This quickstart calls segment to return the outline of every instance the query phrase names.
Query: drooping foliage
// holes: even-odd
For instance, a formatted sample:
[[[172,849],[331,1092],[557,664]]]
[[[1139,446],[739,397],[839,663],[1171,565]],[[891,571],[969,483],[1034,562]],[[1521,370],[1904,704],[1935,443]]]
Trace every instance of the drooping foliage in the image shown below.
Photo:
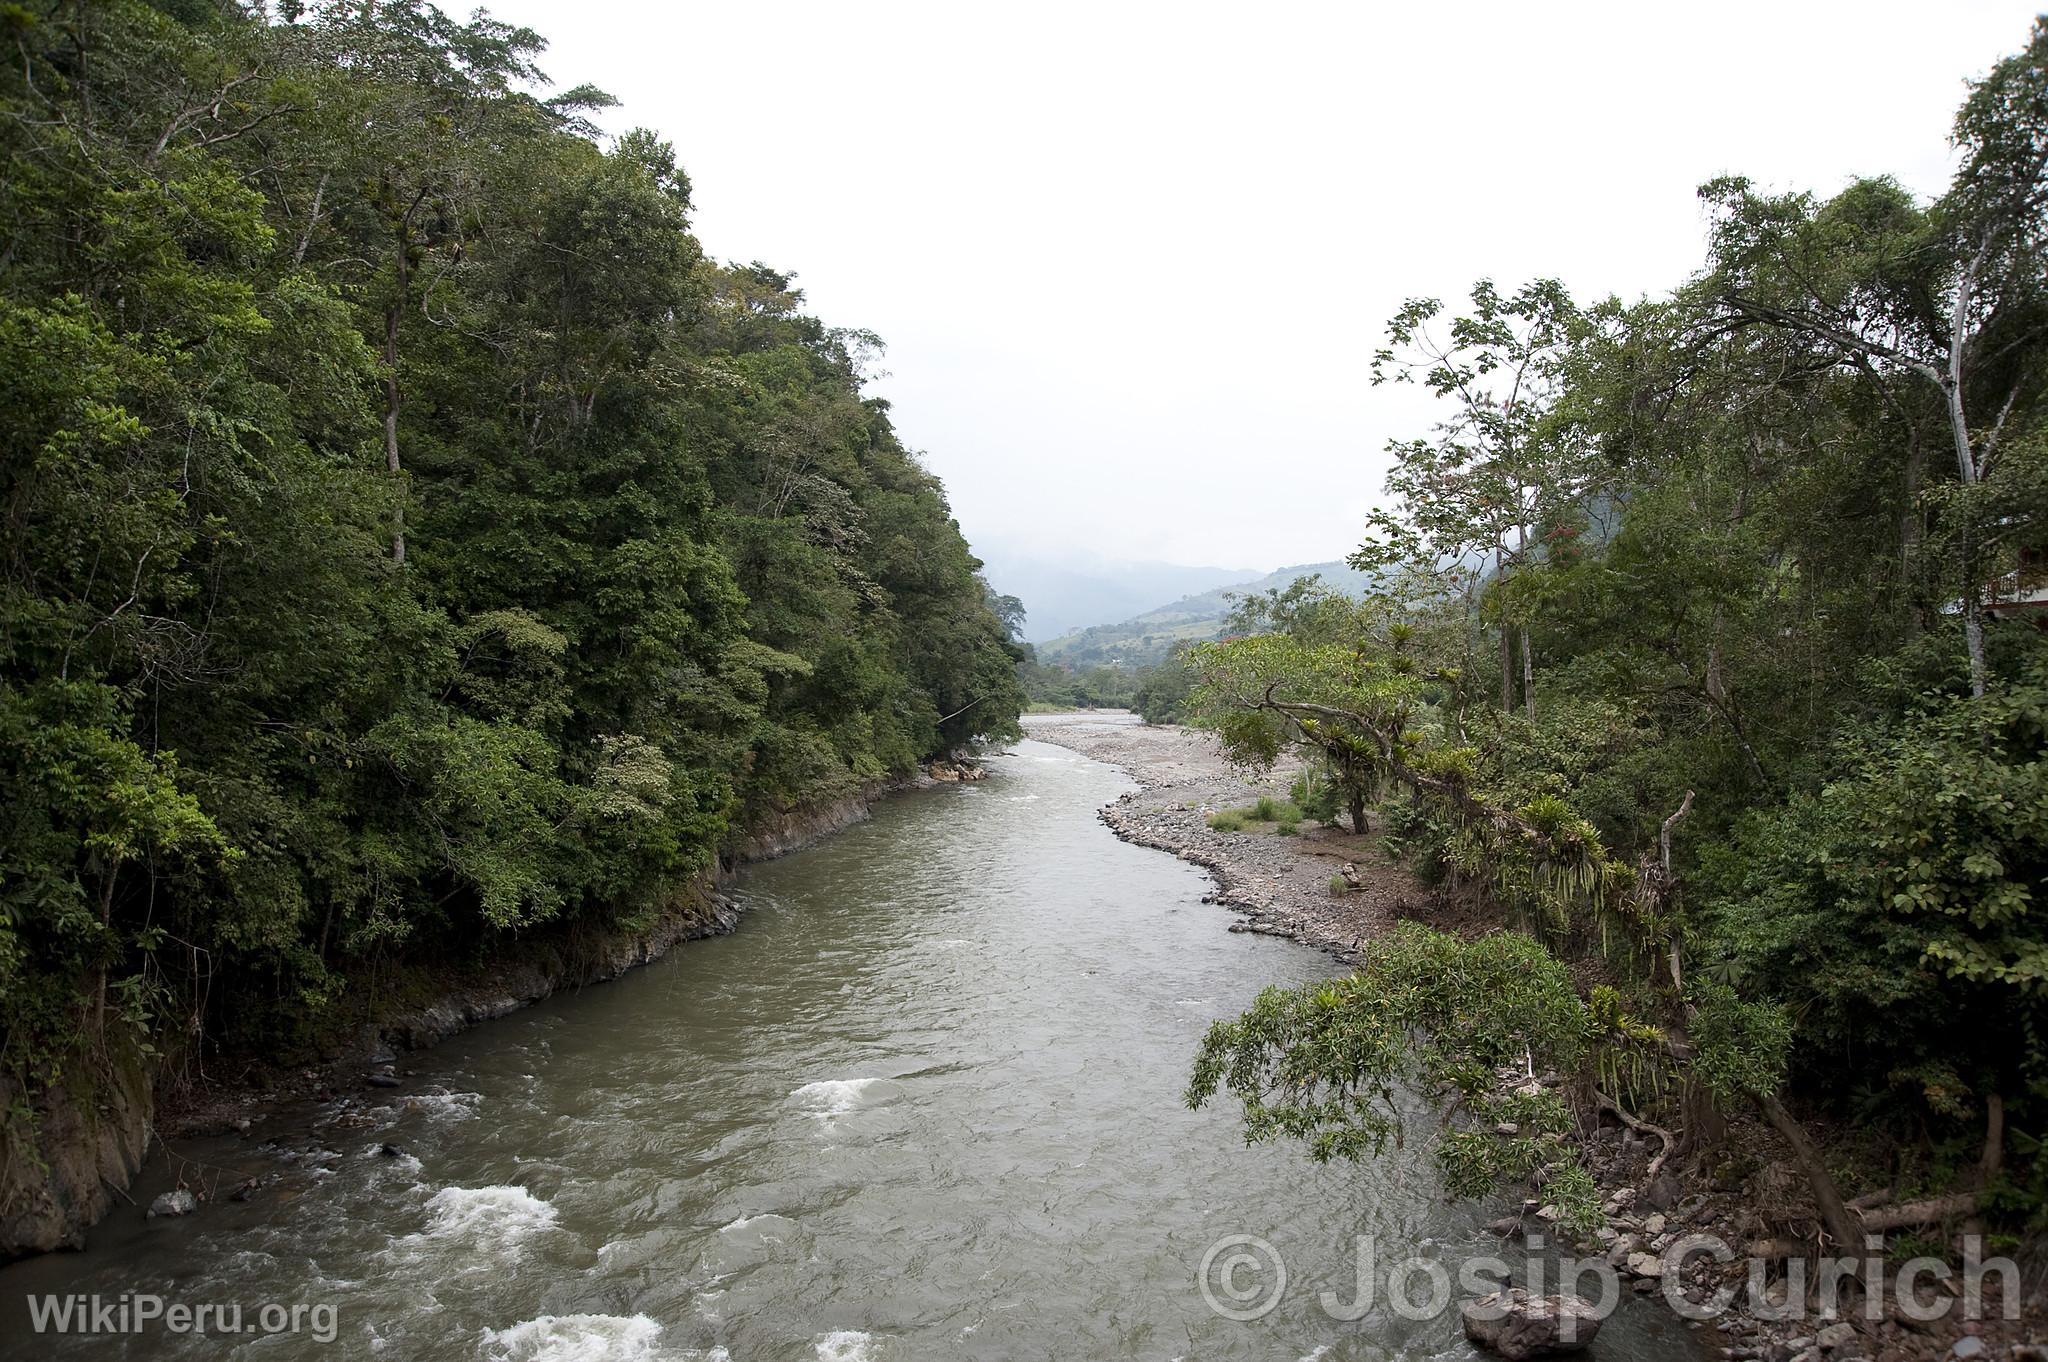
[[[672,903],[769,811],[842,795],[980,736],[1015,732],[1015,651],[936,481],[902,445],[862,373],[879,342],[811,319],[789,275],[706,260],[689,228],[690,186],[667,144],[638,131],[605,143],[583,121],[601,93],[546,94],[539,36],[480,16],[462,23],[417,0],[248,11],[228,4],[83,0],[5,10],[0,97],[0,556],[0,1059],[33,1089],[127,1016],[175,1056],[260,1037],[274,1053],[336,1021],[379,967],[410,960],[466,960],[525,930],[639,922]]]
[[[1578,997],[1562,964],[1529,936],[1504,932],[1470,942],[1411,923],[1369,944],[1353,976],[1288,990],[1269,988],[1241,1019],[1214,1024],[1204,1039],[1186,1097],[1196,1107],[1225,1091],[1241,1105],[1248,1143],[1299,1138],[1316,1161],[1380,1154],[1419,1117],[1412,1094],[1418,1087],[1459,1093],[1462,1117],[1436,1146],[1448,1185],[1464,1195],[1483,1195],[1499,1179],[1557,1165],[1553,1194],[1567,1200],[1568,1218],[1589,1228],[1598,1221],[1597,1195],[1564,1152],[1573,1116],[1560,1094],[1540,1077],[1575,1068],[1595,1031],[1592,1015]],[[1502,1069],[1519,1072],[1522,1081],[1503,1087]]]

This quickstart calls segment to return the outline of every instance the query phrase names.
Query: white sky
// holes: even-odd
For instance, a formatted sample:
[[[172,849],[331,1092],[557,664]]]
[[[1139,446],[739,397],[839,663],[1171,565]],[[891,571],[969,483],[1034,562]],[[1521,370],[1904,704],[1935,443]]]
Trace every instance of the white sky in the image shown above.
[[[544,67],[561,86],[590,80],[623,100],[607,127],[650,126],[672,141],[693,182],[698,233],[713,255],[794,270],[818,316],[882,334],[898,430],[944,480],[970,541],[1015,552],[1269,567],[1339,557],[1355,544],[1384,474],[1384,441],[1423,432],[1432,415],[1413,393],[1367,387],[1366,367],[1386,319],[1408,295],[1460,296],[1475,277],[1560,276],[1579,298],[1664,292],[1701,261],[1700,181],[1734,171],[1776,188],[1834,189],[1858,173],[1890,173],[1921,193],[1939,192],[1950,169],[1946,134],[1965,79],[2024,44],[2034,7],[2008,0],[1676,4],[1424,3],[1331,5],[945,4],[499,0],[489,10],[551,39]]]

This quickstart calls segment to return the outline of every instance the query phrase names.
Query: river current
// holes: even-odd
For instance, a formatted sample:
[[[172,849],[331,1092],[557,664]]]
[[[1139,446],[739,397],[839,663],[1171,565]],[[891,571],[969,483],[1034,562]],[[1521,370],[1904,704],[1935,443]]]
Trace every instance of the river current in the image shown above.
[[[1365,1166],[1315,1167],[1291,1147],[1246,1148],[1231,1107],[1188,1112],[1180,1099],[1203,1028],[1249,1004],[1261,987],[1327,977],[1336,966],[1306,946],[1227,931],[1232,915],[1202,903],[1206,876],[1163,854],[1117,842],[1094,813],[1131,784],[1118,770],[1030,740],[992,761],[987,781],[902,795],[819,847],[744,871],[731,890],[747,911],[734,935],[689,944],[616,982],[560,996],[408,1058],[405,1082],[305,1118],[263,1122],[246,1138],[179,1142],[176,1151],[226,1190],[249,1175],[269,1179],[247,1203],[218,1198],[187,1218],[149,1221],[124,1204],[92,1232],[90,1249],[0,1269],[0,1356],[181,1357],[855,1362],[861,1359],[1470,1359],[1454,1309],[1411,1321],[1381,1302],[1355,1322],[1332,1318],[1318,1295],[1355,1296],[1357,1235],[1371,1235],[1379,1271],[1410,1256],[1456,1266],[1501,1247],[1481,1226],[1498,1208],[1446,1202],[1421,1137]],[[29,1296],[122,1297],[241,1307],[245,1333],[232,1339],[147,1329],[115,1338],[31,1332]],[[1196,1274],[1213,1245],[1233,1235],[1264,1241],[1289,1274],[1277,1306],[1255,1321],[1224,1318],[1205,1298]],[[1702,1343],[1656,1306],[1630,1303],[1606,1326],[1591,1357],[1698,1358]],[[1210,1257],[1212,1295],[1234,1311],[1259,1304],[1277,1277],[1243,1245]],[[261,1332],[262,1306],[299,1311],[299,1331]],[[160,1156],[134,1192],[141,1202],[166,1185]]]

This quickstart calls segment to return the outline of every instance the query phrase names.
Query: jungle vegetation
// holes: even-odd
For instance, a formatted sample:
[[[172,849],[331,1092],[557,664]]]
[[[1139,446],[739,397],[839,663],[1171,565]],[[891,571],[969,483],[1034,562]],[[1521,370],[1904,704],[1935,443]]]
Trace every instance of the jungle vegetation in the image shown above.
[[[1463,1094],[1439,1147],[1453,1186],[1471,1192],[1544,1167],[1569,1217],[1598,1219],[1583,1170],[1556,1137],[1577,1117],[1547,1089],[1502,1095],[1498,1070],[1559,1072],[1569,1093],[1670,1130],[1688,1157],[1731,1160],[1723,1119],[1758,1114],[1788,1139],[1836,1243],[1861,1248],[1834,1177],[1961,1196],[1948,1207],[2042,1228],[2048,1173],[2048,639],[2048,23],[1973,85],[1953,124],[1960,167],[1948,192],[1924,202],[1888,178],[1862,179],[1831,195],[1766,193],[1736,177],[1700,189],[1709,224],[1705,262],[1666,297],[1580,302],[1552,279],[1508,289],[1482,279],[1458,307],[1423,298],[1401,308],[1373,362],[1374,382],[1421,384],[1444,412],[1435,429],[1393,443],[1386,498],[1352,564],[1381,576],[1363,604],[1312,590],[1273,602],[1258,634],[1190,649],[1194,713],[1252,767],[1299,751],[1343,793],[1353,826],[1381,833],[1429,879],[1491,901],[1504,936],[1463,942],[1415,926],[1376,946],[1350,981],[1269,996],[1207,1038],[1189,1100],[1236,1099],[1251,1138],[1299,1137],[1317,1158],[1367,1155],[1393,1137],[1396,1083]],[[1857,1135],[1823,1157],[1802,1134],[1815,1118]]]
[[[787,272],[708,259],[691,233],[691,183],[669,146],[647,131],[604,139],[589,122],[604,93],[547,81],[539,35],[482,17],[458,22],[421,0],[247,7],[216,0],[63,0],[0,6],[0,411],[0,1064],[30,1094],[117,1045],[153,1047],[174,1078],[221,1045],[287,1056],[363,997],[366,980],[397,961],[470,960],[523,933],[633,928],[672,906],[765,815],[852,792],[977,738],[1011,735],[1022,701],[1010,631],[933,478],[893,432],[888,405],[863,389],[879,340],[814,319]]]

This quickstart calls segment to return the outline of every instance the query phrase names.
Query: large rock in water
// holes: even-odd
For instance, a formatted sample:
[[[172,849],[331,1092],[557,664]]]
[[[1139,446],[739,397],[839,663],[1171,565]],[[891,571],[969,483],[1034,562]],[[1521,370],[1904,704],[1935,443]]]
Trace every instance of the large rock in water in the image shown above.
[[[1512,1288],[1468,1302],[1463,1308],[1464,1333],[1476,1344],[1514,1362],[1524,1359],[1566,1354],[1583,1350],[1593,1342],[1602,1322],[1593,1303],[1577,1295],[1531,1296],[1524,1288]]]

